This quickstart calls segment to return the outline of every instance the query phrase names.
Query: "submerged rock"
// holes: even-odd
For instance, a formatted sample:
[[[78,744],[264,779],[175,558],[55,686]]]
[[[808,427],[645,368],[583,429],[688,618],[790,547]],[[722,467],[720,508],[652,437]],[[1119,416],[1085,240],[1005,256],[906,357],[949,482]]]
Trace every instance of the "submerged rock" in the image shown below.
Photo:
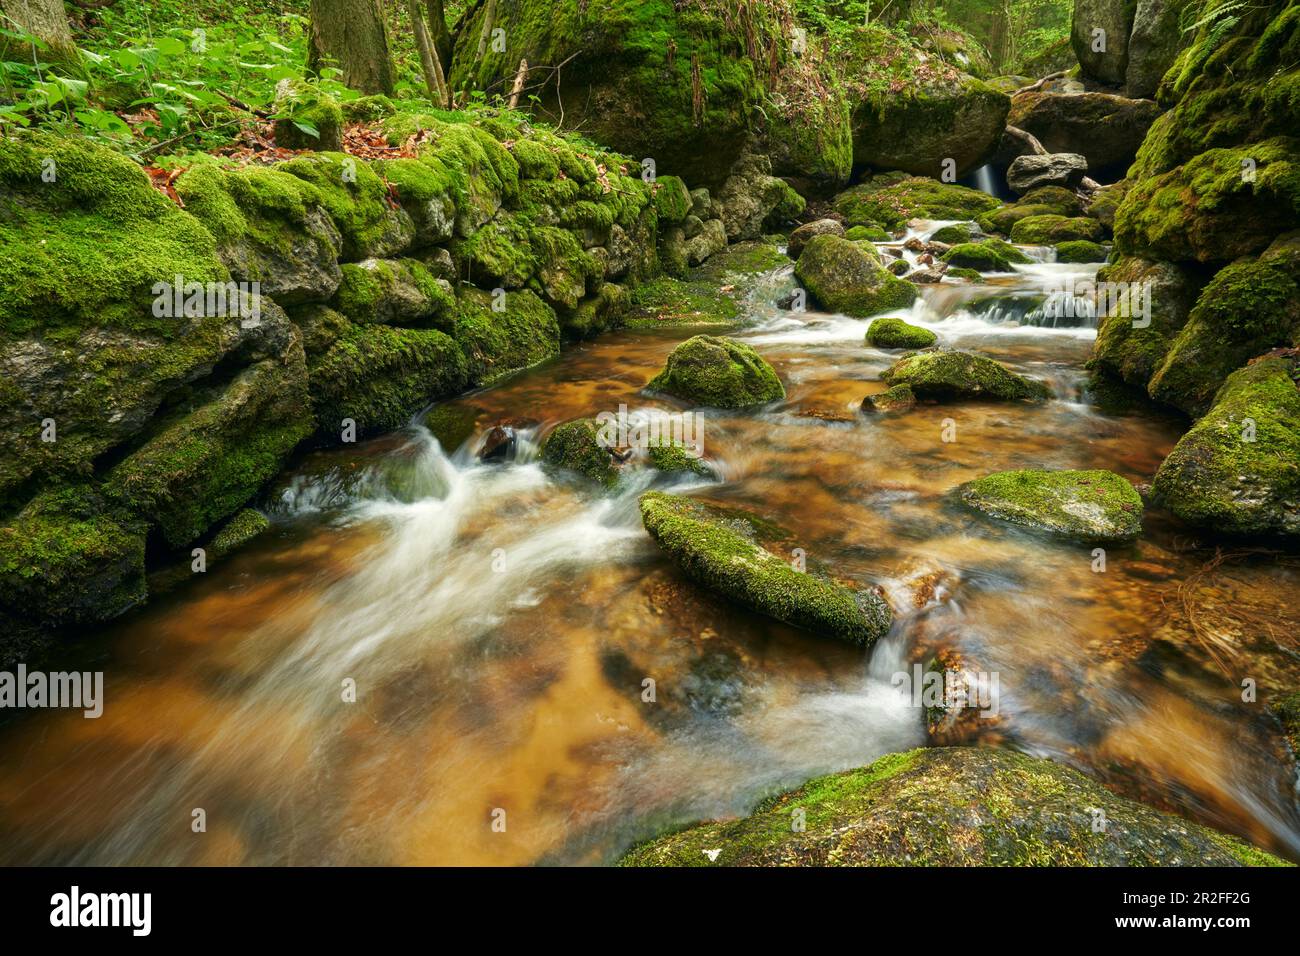
[[[1121,797],[1077,771],[1051,761],[993,748],[935,748],[885,755],[867,767],[816,778],[777,798],[765,800],[748,818],[700,824],[635,846],[618,862],[625,866],[683,866],[1090,865],[1285,865],[1282,861],[1236,838]],[[1106,816],[1106,832],[1095,833],[1092,826],[1098,809]],[[803,810],[804,829],[790,825],[795,809]]]
[[[791,625],[867,647],[888,632],[891,618],[889,608],[874,590],[848,588],[819,569],[797,570],[791,562],[769,551],[759,543],[760,522],[742,512],[710,506],[685,497],[652,492],[641,495],[640,506],[644,527],[690,579],[747,607]]]
[[[1152,492],[1163,505],[1184,521],[1225,534],[1300,538],[1300,372],[1300,361],[1293,357],[1278,355],[1263,358],[1229,376],[1209,410],[1180,440],[1156,474]]]
[[[873,320],[865,335],[866,344],[881,348],[921,349],[929,347],[937,341],[937,336],[930,330],[910,324],[902,319],[890,317]]]
[[[884,392],[870,395],[864,399],[861,408],[862,413],[880,412],[884,413],[905,411],[914,407],[916,403],[916,397],[910,386],[905,384],[891,387]]]
[[[723,408],[740,408],[779,400],[785,398],[785,390],[774,369],[748,345],[727,338],[699,335],[679,344],[669,356],[664,369],[649,382],[647,387],[702,405]]]
[[[1012,372],[996,361],[980,355],[949,349],[931,349],[914,353],[901,359],[882,374],[882,379],[889,385],[909,384],[917,397],[925,399],[982,398],[1001,400],[1041,400],[1051,396],[1050,389],[1043,383],[1028,379]]]
[[[903,308],[911,304],[917,293],[912,285],[889,272],[880,262],[878,254],[870,246],[832,235],[821,235],[813,238],[805,246],[796,265],[796,276],[822,307],[828,310],[856,317],[867,317],[891,309]]]
[[[1097,470],[1073,471],[1018,470],[991,474],[961,486],[959,493],[964,504],[997,518],[1086,542],[1131,541],[1140,534],[1143,509],[1141,497],[1130,482],[1110,472]]]

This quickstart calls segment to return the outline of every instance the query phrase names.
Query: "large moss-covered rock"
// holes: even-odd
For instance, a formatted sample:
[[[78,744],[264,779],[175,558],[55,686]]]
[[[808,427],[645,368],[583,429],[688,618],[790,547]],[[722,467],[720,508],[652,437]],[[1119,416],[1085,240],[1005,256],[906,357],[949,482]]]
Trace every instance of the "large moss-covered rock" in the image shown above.
[[[1167,173],[1140,180],[1131,187],[1117,211],[1115,225],[1116,245],[1122,252],[1154,258],[1219,263],[1261,251],[1280,233],[1300,225],[1300,139],[1280,137],[1245,147],[1212,149]]]
[[[1197,416],[1207,409],[1227,376],[1252,358],[1275,347],[1292,345],[1300,341],[1300,233],[1277,239],[1260,257],[1248,257],[1224,267],[1203,288],[1187,321],[1171,343],[1167,353],[1149,381],[1150,396]]]
[[[1051,761],[991,748],[936,748],[886,755],[867,767],[812,779],[795,790],[764,801],[750,816],[734,821],[704,823],[647,842],[630,850],[619,863],[628,866],[773,866],[1022,865],[1026,866],[1127,865],[1284,865],[1282,861],[1231,836],[1118,796],[1079,772]],[[1100,810],[1107,826],[1099,833],[1093,824]],[[803,827],[792,826],[796,810],[802,811]]]
[[[1155,262],[1134,257],[1124,257],[1098,272],[1097,283],[1112,284],[1115,288],[1148,289],[1150,293],[1135,300],[1116,295],[1113,309],[1106,303],[1100,303],[1098,329],[1090,365],[1143,391],[1163,361],[1172,342],[1186,322],[1200,286],[1199,280],[1190,270],[1171,263]],[[1149,315],[1142,310],[1144,304],[1150,307]]]
[[[1097,241],[1104,237],[1104,230],[1100,223],[1087,217],[1068,217],[1056,215],[1037,215],[1019,219],[1013,224],[1010,234],[1011,241],[1015,243],[1028,244],[1051,245],[1063,242],[1080,240]]]
[[[358,435],[378,432],[400,427],[426,404],[461,391],[471,382],[469,363],[454,339],[439,330],[399,329],[381,325],[353,326],[309,365],[309,387],[320,434],[339,438],[345,418],[355,422]]]
[[[197,164],[179,176],[173,184],[187,211],[198,218],[218,242],[218,253],[236,281],[259,283],[260,293],[274,297],[281,306],[330,298],[341,281],[338,260],[343,248],[340,233],[324,207],[319,191],[311,184],[275,168],[254,167],[226,171],[213,164]]]
[[[1128,62],[1129,37],[1132,30],[1136,4],[1135,0],[1074,0],[1071,40],[1075,54],[1085,74],[1099,82],[1116,86],[1124,84]]]
[[[866,344],[881,348],[921,349],[929,347],[936,342],[937,336],[930,330],[911,324],[900,318],[887,317],[873,320],[865,335]]]
[[[850,104],[840,76],[831,64],[810,62],[802,56],[797,65],[782,71],[777,77],[772,92],[772,105],[765,108],[767,123],[761,141],[771,160],[773,174],[785,178],[803,195],[825,196],[841,189],[849,182],[853,167],[853,141]]]
[[[740,408],[780,400],[785,397],[785,390],[774,369],[748,345],[731,339],[700,334],[678,345],[669,356],[664,369],[649,382],[647,387],[664,392],[697,404],[722,408]]]
[[[502,0],[471,6],[457,30],[449,80],[454,89],[508,88],[522,59],[539,66],[565,64],[549,82],[537,83],[534,109],[549,118],[561,115],[591,138],[637,158],[654,157],[659,172],[678,174],[692,183],[717,184],[738,155],[750,128],[752,108],[763,99],[771,55],[778,65],[790,56],[783,5],[751,5],[739,13],[721,4],[681,6],[661,0]],[[496,14],[489,28],[503,30],[504,50],[490,42],[481,58],[476,51],[489,9]]]
[[[937,179],[896,173],[878,175],[837,195],[833,201],[846,226],[861,224],[895,228],[914,218],[938,220],[972,220],[1001,206],[1000,200],[978,190],[941,182]]]
[[[1050,390],[1044,384],[1013,373],[994,360],[975,354],[950,349],[932,349],[914,353],[901,359],[882,374],[882,379],[889,385],[908,384],[918,398],[941,400],[966,398],[1004,400],[1041,400],[1050,396]]]
[[[359,263],[346,264],[342,268],[342,281],[338,289],[334,304],[337,310],[354,322],[362,324],[379,323],[397,326],[432,326],[450,330],[450,315],[456,302],[449,281],[435,278],[425,265],[414,259],[392,260],[367,259]]]
[[[969,242],[957,244],[943,254],[942,260],[955,267],[973,269],[983,272],[1012,272],[1012,264],[1022,264],[1033,262],[1030,257],[1009,243],[996,239],[988,239],[980,242]]]
[[[560,353],[560,328],[555,312],[540,297],[526,289],[507,292],[499,299],[481,290],[463,286],[458,294],[453,335],[467,362],[470,383],[476,385],[488,384],[511,372],[535,365]],[[499,311],[493,304],[499,301],[504,305]]]
[[[966,505],[999,519],[1084,542],[1132,541],[1140,534],[1143,503],[1133,485],[1118,475],[1100,470],[1072,471],[1017,470],[992,474],[964,484],[959,490],[959,496]]]
[[[1134,99],[1107,93],[1093,92],[1069,94],[1035,91],[1017,94],[1013,99],[1007,123],[1036,137],[1050,153],[1082,154],[1086,159],[1089,176],[1105,182],[1122,176],[1132,162],[1148,130],[1160,112],[1159,106],[1151,99]],[[1005,162],[1030,150],[1023,140],[1008,135],[1003,141],[999,156]]]
[[[805,202],[787,183],[771,174],[771,162],[765,155],[747,153],[739,159],[724,182],[714,195],[713,202],[725,229],[728,242],[755,239],[764,233],[765,224],[777,229],[803,212]]]
[[[1222,533],[1249,536],[1276,536],[1292,540],[1300,539],[1300,385],[1300,367],[1294,357],[1265,357],[1230,375],[1215,398],[1212,408],[1183,436],[1157,472],[1152,490],[1167,509],[1187,522]]]
[[[1106,248],[1098,243],[1087,240],[1071,240],[1060,243],[1056,246],[1056,261],[1060,263],[1096,263],[1105,262],[1109,256]]]
[[[150,425],[150,438],[109,470],[103,480],[103,493],[125,513],[137,515],[157,526],[163,540],[173,549],[189,545],[215,524],[232,515],[283,467],[293,449],[314,430],[305,362],[297,330],[279,310],[267,305],[259,330],[264,340],[255,344],[270,355],[243,368],[228,383],[218,382],[194,389]]]
[[[893,275],[885,269],[874,250],[868,245],[832,235],[820,235],[807,242],[796,264],[796,276],[822,308],[856,317],[864,317],[909,306],[917,294],[914,285]]]
[[[349,261],[390,257],[404,252],[412,245],[416,229],[410,215],[403,208],[390,205],[388,188],[378,174],[364,162],[342,153],[323,152],[318,154],[300,157],[281,164],[278,169],[314,186],[321,203],[329,214],[342,236],[342,258]]]
[[[113,618],[146,600],[147,592],[145,576],[146,524],[115,509],[91,483],[49,489],[29,501],[18,513],[0,525],[0,609],[16,618],[45,626],[63,626],[92,623]]]
[[[641,516],[648,532],[690,579],[760,613],[818,634],[868,646],[888,632],[891,618],[890,610],[876,590],[839,583],[819,567],[797,570],[790,560],[764,548],[763,539],[772,529],[746,513],[709,506],[685,497],[652,492],[640,498]]]
[[[843,38],[842,69],[850,103],[854,162],[881,170],[897,170],[937,178],[948,169],[944,162],[951,161],[956,176],[965,176],[992,158],[1004,129],[1010,101],[1004,92],[905,42],[879,26],[865,26],[848,31]]]
[[[0,510],[18,506],[54,478],[88,476],[97,457],[141,431],[169,393],[205,376],[250,336],[235,314],[171,315],[171,286],[178,276],[201,289],[230,280],[209,231],[152,187],[139,167],[116,153],[81,139],[28,131],[0,139]]]

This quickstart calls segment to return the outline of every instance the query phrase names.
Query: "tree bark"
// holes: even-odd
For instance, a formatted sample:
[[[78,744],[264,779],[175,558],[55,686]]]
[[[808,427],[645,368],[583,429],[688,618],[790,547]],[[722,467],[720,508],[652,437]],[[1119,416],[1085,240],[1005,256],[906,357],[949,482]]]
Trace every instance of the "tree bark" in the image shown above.
[[[0,0],[0,25],[9,30],[17,29],[36,37],[47,44],[47,48],[35,54],[44,62],[71,62],[77,59],[76,48],[72,38],[63,0]],[[32,45],[6,37],[0,37],[0,59],[30,63],[33,55]]]
[[[446,93],[446,86],[436,50],[432,44],[417,0],[407,0],[408,9],[411,19],[416,42],[431,101],[445,109],[449,104]]]
[[[335,66],[342,71],[342,83],[365,94],[393,94],[393,75],[387,33],[377,0],[311,0],[311,20],[308,67],[314,73],[327,66]]]
[[[453,46],[451,34],[447,24],[443,0],[426,0],[427,19],[434,48],[445,76],[450,69]]]

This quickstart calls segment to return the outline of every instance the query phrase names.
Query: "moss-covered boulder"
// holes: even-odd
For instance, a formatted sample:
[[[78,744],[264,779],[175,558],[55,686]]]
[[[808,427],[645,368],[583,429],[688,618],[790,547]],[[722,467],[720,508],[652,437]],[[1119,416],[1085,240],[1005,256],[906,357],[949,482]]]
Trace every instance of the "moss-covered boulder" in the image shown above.
[[[1100,470],[1069,471],[1019,470],[991,474],[962,485],[958,495],[966,505],[986,514],[1009,522],[1085,542],[1124,542],[1133,540],[1140,534],[1143,502],[1132,484],[1118,475]]]
[[[342,258],[347,261],[391,257],[409,250],[415,236],[415,224],[406,210],[390,204],[388,186],[369,165],[343,153],[324,152],[297,158],[281,164],[278,169],[315,187],[316,194],[342,236]]]
[[[962,243],[954,246],[942,255],[942,260],[952,266],[963,268],[974,269],[980,272],[1012,272],[1012,264],[1022,264],[1033,262],[1030,257],[1009,243],[996,239],[987,239],[982,241]]]
[[[887,242],[892,238],[889,232],[878,225],[873,223],[865,225],[861,224],[852,226],[844,231],[844,237],[852,241]]]
[[[889,385],[908,384],[918,398],[941,400],[969,398],[1012,401],[1017,400],[1043,400],[1051,395],[1050,389],[1044,384],[1013,373],[998,362],[980,355],[949,349],[929,349],[906,356],[882,373],[882,379]]]
[[[667,474],[688,474],[703,478],[716,478],[717,474],[714,468],[702,458],[684,445],[668,441],[661,441],[647,448],[647,460],[651,467],[660,472]]]
[[[886,270],[875,251],[868,245],[832,235],[821,235],[813,238],[805,245],[796,264],[796,276],[818,303],[827,310],[857,317],[866,317],[886,311],[908,307],[916,297],[915,287]]]
[[[620,469],[611,453],[611,448],[602,442],[600,425],[593,419],[580,419],[560,425],[550,433],[543,446],[543,459],[550,464],[582,475],[608,488],[615,488],[620,482]]]
[[[309,363],[309,386],[319,433],[338,439],[346,418],[355,422],[357,435],[374,433],[400,427],[425,404],[461,392],[471,381],[468,361],[456,341],[442,331],[423,329],[400,329],[382,325],[352,326],[322,354]],[[474,367],[482,373],[484,366],[480,358]]]
[[[1089,365],[1144,391],[1152,376],[1163,362],[1173,341],[1186,322],[1200,286],[1200,281],[1192,271],[1176,264],[1150,261],[1134,257],[1122,257],[1098,272],[1097,281],[1117,288],[1146,289],[1150,292],[1137,298],[1115,296],[1115,303],[1100,303],[1098,330]]]
[[[1300,384],[1300,365],[1293,356],[1265,357],[1228,376],[1210,409],[1180,440],[1156,474],[1152,490],[1163,505],[1185,521],[1224,534],[1277,537],[1293,540],[1300,538]]]
[[[273,130],[276,146],[292,150],[339,151],[343,149],[342,137],[344,117],[339,102],[329,95],[309,89],[302,83],[283,82],[278,89],[274,109],[278,117],[274,122]]]
[[[1087,240],[1071,240],[1057,244],[1055,249],[1057,262],[1063,263],[1078,264],[1105,262],[1108,257],[1107,249],[1098,243]]]
[[[804,211],[805,201],[786,182],[772,175],[771,161],[764,155],[747,152],[735,163],[726,179],[713,195],[713,206],[722,222],[728,241],[752,240],[773,229],[780,229]]]
[[[728,338],[700,335],[679,344],[669,356],[664,369],[649,382],[647,387],[701,405],[723,408],[741,408],[780,400],[785,397],[785,390],[774,369],[748,345]]]
[[[972,242],[972,228],[966,223],[955,223],[940,228],[929,236],[929,241],[944,243],[950,245],[957,245]]]
[[[1068,217],[1056,215],[1037,215],[1019,219],[1013,224],[1010,234],[1012,243],[1039,245],[1052,245],[1069,241],[1086,240],[1095,242],[1103,238],[1104,230],[1100,223],[1087,217]]]
[[[812,779],[797,789],[762,802],[750,816],[738,820],[700,824],[635,846],[619,862],[626,866],[948,866],[1285,865],[1282,861],[1231,836],[1120,797],[1077,771],[1048,760],[993,748],[936,748],[886,755],[867,767]],[[1100,810],[1108,823],[1101,833],[1092,824]],[[798,809],[804,826],[792,826]]]
[[[861,411],[865,413],[876,412],[888,413],[906,411],[916,406],[916,396],[909,385],[898,385],[891,387],[884,392],[869,395],[863,400]]]
[[[819,235],[826,235],[845,236],[845,229],[842,223],[835,219],[823,218],[799,226],[791,232],[787,245],[787,255],[796,260],[809,240]]]
[[[1021,93],[1013,97],[1007,123],[1036,137],[1049,153],[1070,153],[1084,155],[1090,177],[1106,181],[1122,176],[1132,162],[1148,130],[1162,110],[1151,99],[1135,99],[1104,92],[1064,93],[1033,91]],[[1011,145],[1016,155],[1023,154],[1029,147],[1021,140],[1008,136],[1003,146]]]
[[[927,54],[890,31],[872,24],[846,31],[841,41],[842,70],[850,101],[854,163],[882,170],[897,170],[936,178],[945,172],[945,160],[954,162],[956,175],[963,176],[987,162],[995,152],[1006,123],[1010,100],[1004,92],[954,67],[954,60]]]
[[[450,330],[455,298],[449,281],[435,278],[424,264],[414,259],[392,260],[367,259],[359,263],[350,263],[342,266],[342,279],[333,303],[335,308],[353,322],[362,324],[379,323],[397,326],[441,327],[445,331]]]
[[[527,289],[514,290],[497,297],[478,289],[462,286],[459,291],[452,335],[466,358],[470,383],[476,385],[488,384],[509,373],[535,365],[560,353],[560,327],[555,312],[536,294]]]
[[[888,606],[875,590],[842,584],[817,567],[797,571],[791,560],[763,547],[763,536],[771,532],[764,523],[743,512],[710,506],[681,496],[652,492],[641,495],[640,508],[646,530],[689,578],[731,600],[793,626],[867,647],[888,632],[891,616]]]
[[[1254,357],[1273,348],[1300,343],[1300,233],[1279,238],[1260,257],[1247,257],[1223,268],[1204,286],[1185,324],[1178,333],[1148,384],[1151,397],[1197,416],[1205,411],[1228,375]]]
[[[922,176],[910,176],[904,173],[883,173],[837,195],[833,201],[834,208],[842,216],[846,226],[865,224],[896,228],[915,218],[938,220],[974,220],[1000,206],[1001,200],[980,191]]]
[[[321,193],[312,185],[279,169],[262,167],[224,170],[214,164],[197,164],[175,179],[174,187],[190,213],[199,219],[218,242],[218,253],[236,281],[259,283],[260,293],[272,296],[281,306],[330,298],[341,280],[338,259],[343,249],[340,232],[323,206]]]
[[[1242,147],[1211,149],[1173,170],[1134,182],[1116,212],[1115,239],[1120,252],[1170,260],[1193,260],[1204,263],[1220,263],[1260,252],[1279,234],[1300,225],[1300,139],[1279,137]]]
[[[682,8],[665,2],[635,3],[619,0],[499,0],[470,7],[458,26],[449,79],[452,89],[506,89],[512,81],[522,58],[539,66],[565,64],[549,82],[538,83],[530,107],[545,117],[561,116],[593,139],[636,158],[654,157],[659,172],[679,175],[692,183],[716,184],[737,157],[750,129],[752,108],[763,101],[772,58],[777,66],[792,57],[783,7],[748,7],[741,22],[724,6],[709,4]],[[480,57],[477,48],[481,37],[495,29],[501,29],[504,49],[491,42]]]
[[[937,340],[937,336],[930,330],[910,324],[901,318],[888,317],[873,320],[865,335],[865,343],[873,347],[895,349],[922,349],[933,345]]]

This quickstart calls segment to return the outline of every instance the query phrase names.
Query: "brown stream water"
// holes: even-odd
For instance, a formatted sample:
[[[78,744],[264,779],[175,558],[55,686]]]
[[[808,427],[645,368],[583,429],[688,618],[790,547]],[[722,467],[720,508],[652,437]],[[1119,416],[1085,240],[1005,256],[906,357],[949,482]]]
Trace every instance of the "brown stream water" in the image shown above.
[[[926,286],[910,317],[936,330],[943,344],[979,351],[1053,384],[1058,398],[1044,405],[952,404],[873,418],[856,409],[897,355],[863,346],[864,321],[771,306],[791,284],[788,267],[764,278],[752,293],[741,337],[773,363],[787,385],[788,401],[758,410],[705,412],[704,450],[724,480],[667,480],[639,470],[618,497],[548,471],[536,459],[536,439],[557,422],[608,410],[677,407],[641,391],[690,328],[606,335],[459,403],[543,423],[509,464],[478,464],[468,447],[446,453],[420,424],[344,450],[308,454],[266,496],[273,530],[205,574],[73,650],[71,664],[106,671],[103,717],[58,710],[26,714],[0,728],[0,863],[179,864],[469,864],[608,863],[630,844],[683,821],[745,813],[763,795],[927,741],[923,713],[892,677],[945,646],[998,679],[997,718],[975,721],[980,743],[1009,745],[1076,765],[1126,794],[1221,827],[1294,859],[1300,858],[1300,823],[1293,778],[1263,704],[1242,702],[1240,680],[1294,688],[1297,585],[1300,569],[1278,558],[1239,557],[1206,574],[1207,552],[1189,549],[1189,532],[1152,510],[1138,545],[1111,549],[1098,573],[1092,549],[994,523],[951,504],[954,486],[991,471],[1022,467],[1101,468],[1147,482],[1184,426],[1150,411],[1106,413],[1083,390],[1093,329],[1021,325],[1024,303],[1040,302],[1051,282],[1096,268],[1039,264],[987,284]],[[785,525],[795,546],[842,575],[881,583],[896,613],[894,631],[869,652],[838,644],[737,609],[684,581],[640,527],[635,498],[650,483],[749,509]],[[995,314],[979,301],[999,292],[1022,297],[1022,307]],[[655,680],[656,701],[642,701],[643,679]],[[344,680],[356,681],[357,702],[343,701]],[[206,833],[191,828],[197,808],[206,814]]]

